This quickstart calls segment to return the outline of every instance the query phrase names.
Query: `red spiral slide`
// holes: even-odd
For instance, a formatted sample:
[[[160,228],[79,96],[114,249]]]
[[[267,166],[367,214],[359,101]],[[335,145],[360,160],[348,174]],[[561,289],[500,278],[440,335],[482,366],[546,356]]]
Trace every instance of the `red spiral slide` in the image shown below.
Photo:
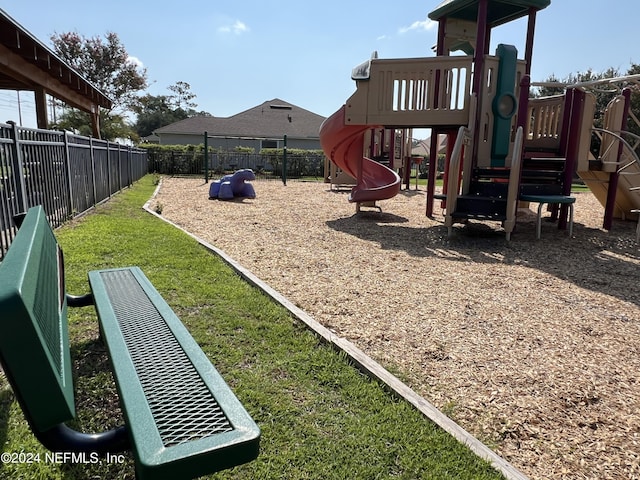
[[[395,171],[378,162],[363,156],[363,146],[365,131],[376,127],[369,125],[345,125],[345,105],[324,121],[320,128],[320,143],[325,153],[337,166],[356,180],[357,184],[353,188],[349,198],[349,202],[368,202],[392,198],[400,191],[401,179]]]

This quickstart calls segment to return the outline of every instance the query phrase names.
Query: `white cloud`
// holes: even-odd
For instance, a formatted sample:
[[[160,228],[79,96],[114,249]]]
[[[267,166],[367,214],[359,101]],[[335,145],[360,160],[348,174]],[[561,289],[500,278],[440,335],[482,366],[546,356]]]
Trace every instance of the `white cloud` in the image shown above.
[[[218,28],[218,32],[226,34],[232,33],[238,35],[248,32],[250,30],[248,26],[243,22],[237,19],[233,24],[229,25],[224,25]]]
[[[142,61],[138,58],[134,56],[128,56],[127,61],[128,63],[132,63],[137,66],[136,67],[140,68],[144,68],[144,65]]]
[[[427,31],[431,30],[437,26],[437,22],[435,22],[427,18],[425,20],[413,22],[410,26],[406,27],[402,27],[398,30],[400,34],[404,34],[410,31]]]

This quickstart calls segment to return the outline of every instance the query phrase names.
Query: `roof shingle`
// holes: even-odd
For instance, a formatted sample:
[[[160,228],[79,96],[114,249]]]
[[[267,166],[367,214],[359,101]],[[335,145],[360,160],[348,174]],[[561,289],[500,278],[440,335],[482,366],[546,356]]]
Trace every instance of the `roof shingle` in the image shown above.
[[[319,127],[326,118],[280,99],[276,98],[229,117],[196,116],[156,129],[155,134],[201,134],[206,131],[209,135],[239,137],[280,138],[284,135],[293,138],[319,138]]]

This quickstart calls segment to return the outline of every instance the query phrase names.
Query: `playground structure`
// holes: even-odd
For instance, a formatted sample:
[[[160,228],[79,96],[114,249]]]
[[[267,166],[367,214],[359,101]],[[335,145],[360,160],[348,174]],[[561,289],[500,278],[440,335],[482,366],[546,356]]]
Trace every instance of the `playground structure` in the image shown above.
[[[254,172],[250,169],[241,169],[229,175],[225,175],[220,179],[213,181],[209,189],[209,199],[229,200],[235,198],[256,198],[254,186],[249,181],[256,179]]]
[[[441,200],[446,225],[451,235],[453,224],[471,219],[500,221],[509,240],[515,226],[517,209],[531,202],[550,205],[560,230],[566,228],[574,199],[571,195],[572,181],[576,173],[593,192],[605,208],[603,227],[610,230],[612,218],[634,218],[640,208],[640,162],[634,150],[638,142],[627,142],[627,127],[631,91],[627,87],[607,105],[602,128],[594,129],[595,96],[587,90],[594,85],[568,85],[563,96],[530,99],[530,76],[536,13],[550,5],[551,0],[446,0],[428,15],[431,20],[438,22],[438,39],[435,57],[400,59],[379,59],[376,54],[351,72],[358,88],[341,108],[324,122],[319,132],[325,155],[356,181],[349,200],[357,204],[390,198],[400,190],[400,179],[395,172],[393,140],[397,135],[385,136],[385,130],[428,128],[432,130],[428,177],[426,215],[433,216],[434,200]],[[489,54],[492,28],[523,17],[528,19],[524,57],[520,60],[515,46],[499,44],[494,55]],[[448,136],[443,194],[435,194],[438,134]],[[593,134],[599,137],[600,155],[590,155]],[[618,83],[639,80],[627,76]],[[375,158],[388,159],[387,166]],[[467,55],[450,55],[460,50]]]

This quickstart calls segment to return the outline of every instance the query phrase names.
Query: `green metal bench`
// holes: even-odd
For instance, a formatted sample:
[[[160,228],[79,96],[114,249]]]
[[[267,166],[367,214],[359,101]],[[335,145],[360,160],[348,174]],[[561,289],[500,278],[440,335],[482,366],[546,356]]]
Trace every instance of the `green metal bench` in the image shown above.
[[[65,290],[63,255],[42,207],[34,207],[28,211],[0,267],[0,362],[34,434],[44,446],[53,451],[111,453],[131,449],[135,458],[136,476],[141,479],[193,478],[251,461],[258,456],[260,430],[175,314],[138,267],[88,272],[92,294],[71,297]],[[125,426],[97,434],[80,433],[64,424],[76,416],[67,320],[67,307],[95,305],[102,337],[108,351],[125,421]]]

